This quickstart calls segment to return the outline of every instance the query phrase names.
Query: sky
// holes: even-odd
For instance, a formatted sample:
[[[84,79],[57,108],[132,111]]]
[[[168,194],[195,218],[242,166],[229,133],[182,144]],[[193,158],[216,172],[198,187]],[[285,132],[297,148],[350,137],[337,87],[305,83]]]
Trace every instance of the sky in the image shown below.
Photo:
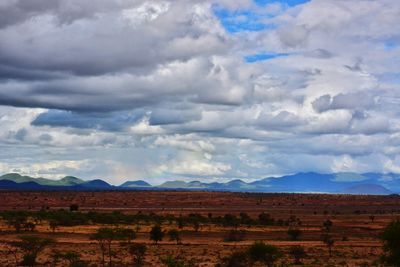
[[[389,172],[400,173],[400,1],[396,0],[218,0],[188,0],[154,1],[130,0],[1,0],[0,9],[0,174],[11,172],[56,179],[68,175],[91,179],[100,178],[113,184],[119,184],[127,180],[144,179],[155,185],[172,179],[212,182],[239,179],[250,181],[266,177],[301,172]]]

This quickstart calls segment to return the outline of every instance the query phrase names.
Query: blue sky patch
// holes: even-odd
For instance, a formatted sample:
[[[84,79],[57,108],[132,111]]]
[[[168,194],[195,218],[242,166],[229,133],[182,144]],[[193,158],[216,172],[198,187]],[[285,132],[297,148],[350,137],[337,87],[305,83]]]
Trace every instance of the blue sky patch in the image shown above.
[[[294,6],[306,3],[310,1],[311,0],[254,0],[255,3],[261,6],[262,6],[275,3],[280,3],[289,6]]]
[[[270,14],[263,12],[257,12],[253,10],[231,10],[223,8],[218,5],[214,5],[214,13],[219,19],[221,23],[226,30],[231,33],[235,33],[243,31],[259,31],[267,29],[272,29],[276,27],[276,25],[270,24],[266,24],[262,19],[271,18],[277,14]],[[270,4],[279,3],[283,5],[283,7],[290,7],[309,2],[309,0],[254,0],[255,3],[260,6],[264,6]]]
[[[390,40],[387,40],[384,42],[385,48],[389,50],[397,48],[399,45],[399,44],[396,40],[392,39],[388,39]]]
[[[290,54],[284,53],[275,53],[267,52],[263,52],[261,53],[250,55],[248,55],[244,57],[246,62],[251,63],[259,61],[269,60],[274,58],[287,56]]]
[[[262,18],[268,17],[264,14],[260,14],[250,11],[245,10],[237,11],[233,11],[217,7],[213,9],[215,14],[218,17],[225,29],[229,32],[233,33],[243,31],[260,31],[269,28],[273,28],[274,25],[265,24],[261,22]]]

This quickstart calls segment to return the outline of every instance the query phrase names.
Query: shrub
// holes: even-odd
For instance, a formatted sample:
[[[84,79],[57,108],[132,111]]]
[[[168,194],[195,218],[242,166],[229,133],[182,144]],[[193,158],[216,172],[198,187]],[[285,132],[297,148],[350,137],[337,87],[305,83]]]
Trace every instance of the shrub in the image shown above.
[[[154,241],[155,243],[156,244],[163,239],[164,235],[164,234],[160,225],[156,225],[154,226],[153,226],[150,232],[150,240]]]
[[[249,259],[248,255],[246,251],[240,251],[232,253],[230,256],[229,256],[223,259],[221,263],[218,265],[221,267],[246,267],[251,266],[251,263]]]
[[[33,266],[37,265],[37,264],[36,260],[39,253],[47,246],[48,246],[54,242],[56,242],[54,240],[46,238],[42,238],[34,236],[19,236],[20,241],[14,242],[13,245],[14,246],[22,250],[23,254],[23,259],[21,263],[22,266]]]
[[[293,256],[294,260],[294,264],[302,264],[301,259],[307,256],[307,255],[303,247],[301,246],[294,246],[290,248],[289,253],[289,254]]]
[[[129,254],[133,257],[133,265],[136,266],[142,266],[143,264],[143,260],[145,253],[147,249],[146,245],[142,244],[138,244],[134,243],[135,244],[130,244],[128,250]]]
[[[181,242],[181,240],[179,232],[177,229],[172,229],[168,231],[168,234],[170,238],[170,241],[176,241],[176,244],[180,244]]]
[[[263,225],[273,225],[274,223],[274,219],[270,216],[272,215],[262,212],[264,213],[259,214],[258,219],[260,224]]]
[[[242,230],[229,230],[231,231],[227,232],[224,238],[224,241],[231,242],[243,241],[244,240],[246,236],[246,232]]]
[[[334,241],[335,242],[332,236],[328,234],[324,234],[323,236],[322,234],[322,240],[326,245],[328,247],[329,253],[330,258],[332,255],[332,249],[334,245]]]
[[[69,210],[72,212],[80,210],[79,209],[79,205],[77,204],[71,204],[69,208]]]
[[[169,256],[160,259],[161,263],[168,267],[191,267],[195,266],[194,261],[192,260],[188,260],[184,258],[181,256],[175,257],[171,255],[167,255]]]
[[[292,227],[288,229],[287,234],[290,236],[291,240],[298,240],[299,236],[303,233],[302,232],[299,228],[292,228]]]
[[[329,220],[324,221],[323,223],[323,227],[326,231],[330,231],[333,225],[333,222],[332,221],[328,219]]]
[[[278,259],[282,257],[281,253],[277,247],[272,245],[266,244],[263,242],[256,242],[248,249],[248,253],[250,258],[253,262],[260,262],[264,263],[269,267],[273,267],[275,263]]]

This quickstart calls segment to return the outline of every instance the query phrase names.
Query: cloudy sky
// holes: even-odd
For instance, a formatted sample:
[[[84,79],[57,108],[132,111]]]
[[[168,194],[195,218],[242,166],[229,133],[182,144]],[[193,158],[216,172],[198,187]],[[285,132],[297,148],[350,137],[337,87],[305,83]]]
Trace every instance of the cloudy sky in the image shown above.
[[[15,172],[36,176],[58,178],[68,174],[88,179],[101,178],[116,185],[125,180],[144,179],[154,184],[173,179],[213,181],[225,181],[238,178],[249,181],[269,176],[308,171],[328,172],[400,172],[400,0],[182,0],[160,1],[125,0],[0,0],[0,173]]]

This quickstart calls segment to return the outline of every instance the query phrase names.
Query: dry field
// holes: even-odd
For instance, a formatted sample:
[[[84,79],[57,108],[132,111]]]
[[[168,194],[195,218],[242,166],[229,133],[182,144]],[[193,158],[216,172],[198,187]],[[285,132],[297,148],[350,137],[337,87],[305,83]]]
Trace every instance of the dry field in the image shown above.
[[[260,241],[277,246],[284,254],[277,266],[292,266],[293,260],[288,251],[294,244],[303,246],[307,254],[302,266],[377,266],[376,262],[381,254],[382,245],[379,236],[383,228],[392,220],[398,218],[400,211],[400,196],[363,196],[308,194],[270,194],[207,192],[137,191],[115,192],[18,192],[2,191],[0,195],[0,211],[19,210],[34,212],[40,210],[51,211],[61,209],[69,210],[71,204],[77,204],[80,212],[94,211],[107,213],[117,211],[127,214],[147,214],[185,216],[192,214],[200,214],[208,218],[231,214],[239,217],[239,213],[246,213],[252,218],[257,219],[260,213],[269,213],[276,223],[269,225],[249,225],[243,224],[232,226],[222,225],[211,222],[200,222],[198,229],[189,223],[179,229],[182,244],[177,245],[166,236],[156,245],[149,238],[149,231],[155,222],[145,220],[122,226],[137,231],[136,243],[146,244],[147,248],[144,258],[144,266],[166,266],[161,263],[160,259],[169,255],[175,256],[179,255],[187,260],[193,259],[195,266],[214,266],[233,252],[243,250],[256,241]],[[80,252],[83,260],[90,262],[89,266],[101,266],[99,244],[89,237],[100,227],[122,227],[115,224],[110,225],[90,224],[57,227],[54,232],[50,229],[48,220],[36,221],[35,232],[18,233],[4,220],[0,221],[0,266],[15,266],[15,255],[9,252],[10,243],[18,240],[18,236],[26,234],[52,238],[57,241],[39,254],[38,262],[46,266],[52,266],[50,255],[56,250]],[[115,253],[113,258],[114,266],[133,266],[130,257],[124,248],[114,241],[111,248]],[[323,232],[323,223],[329,219],[332,223],[329,233],[335,240],[330,257],[326,244],[320,240]],[[225,241],[226,234],[233,229],[246,231],[245,237],[239,241]],[[292,240],[287,232],[294,221],[297,229],[302,230],[298,240]],[[161,224],[163,230],[178,229],[177,221],[167,220]],[[68,266],[64,261],[56,266]]]

